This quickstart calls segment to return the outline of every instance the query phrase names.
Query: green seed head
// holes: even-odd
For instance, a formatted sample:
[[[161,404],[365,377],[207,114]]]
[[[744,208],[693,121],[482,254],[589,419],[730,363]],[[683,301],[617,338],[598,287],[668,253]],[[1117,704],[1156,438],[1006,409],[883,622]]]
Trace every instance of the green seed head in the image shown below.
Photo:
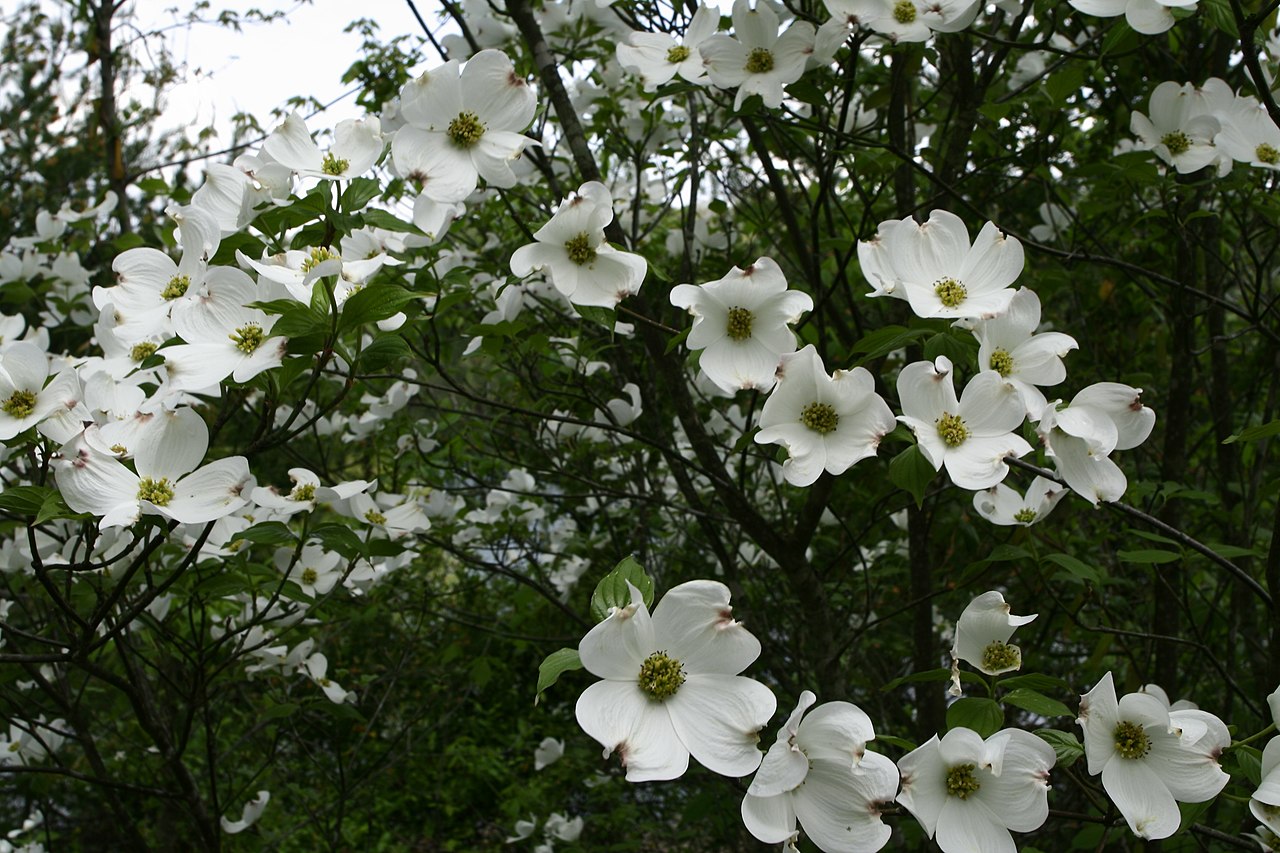
[[[570,261],[579,266],[590,265],[596,258],[596,250],[590,245],[590,236],[583,231],[564,243]]]
[[[485,132],[485,128],[475,113],[469,112],[462,112],[450,122],[447,131],[448,136],[454,144],[461,148],[467,149],[476,145]]]
[[[1151,742],[1143,727],[1138,724],[1128,721],[1122,721],[1117,724],[1114,733],[1116,752],[1122,757],[1128,759],[1140,759],[1147,755],[1151,748]]]
[[[1000,671],[1020,667],[1021,655],[1017,647],[998,641],[994,641],[985,647],[982,657],[982,668],[986,671]]]
[[[948,447],[958,447],[969,437],[970,433],[962,418],[958,415],[946,413],[936,421],[937,432]]]
[[[321,170],[324,174],[334,176],[340,176],[344,174],[349,167],[349,160],[338,158],[331,153],[326,153],[322,162]]]
[[[1016,512],[1013,517],[1015,521],[1024,524],[1030,524],[1035,521],[1038,515],[1036,511],[1025,507]]]
[[[819,402],[812,402],[801,410],[800,422],[810,429],[823,435],[835,431],[839,422],[839,416],[831,405]]]
[[[772,52],[765,48],[754,48],[749,55],[745,67],[746,71],[753,74],[763,74],[772,71],[774,67],[774,58]]]
[[[675,694],[686,679],[681,662],[670,657],[664,651],[657,651],[646,658],[641,667],[638,679],[638,687],[652,699],[661,702]]]
[[[304,502],[313,500],[315,495],[316,487],[314,484],[305,484],[295,487],[291,492],[288,499],[297,502]]]
[[[323,262],[330,260],[336,260],[341,259],[339,255],[327,247],[316,247],[311,249],[307,257],[302,262],[300,266],[301,271],[305,274]]]
[[[681,45],[670,48],[667,54],[667,61],[673,64],[677,64],[682,62],[689,58],[691,52],[689,48]]]
[[[963,764],[951,768],[946,775],[946,788],[949,795],[964,799],[980,790],[980,784],[973,775],[976,768],[974,764]]]
[[[140,479],[137,495],[139,501],[148,501],[157,506],[163,507],[168,505],[174,496],[173,488],[167,478],[161,478],[157,480],[147,477]]]
[[[1013,370],[1014,362],[1010,354],[1006,350],[998,349],[991,354],[989,366],[1003,377],[1008,377]]]
[[[954,308],[960,305],[967,296],[967,289],[962,283],[952,278],[944,278],[935,283],[935,293],[946,308]]]
[[[143,342],[133,346],[130,352],[130,357],[132,361],[140,363],[155,353],[158,348],[157,344],[150,342]]]
[[[1191,139],[1183,131],[1176,131],[1165,134],[1160,141],[1168,150],[1171,156],[1178,156],[1188,151],[1191,146]]]
[[[251,323],[238,329],[232,334],[227,337],[235,343],[236,348],[247,355],[255,352],[261,345],[265,338],[265,334],[259,325]]]
[[[916,20],[917,14],[917,10],[913,2],[909,0],[899,0],[893,7],[892,14],[895,21],[900,24],[911,24]]]
[[[1275,165],[1280,164],[1280,151],[1271,145],[1266,143],[1261,143],[1256,149],[1255,156],[1259,162],[1269,165]]]
[[[171,278],[161,293],[162,298],[167,301],[171,301],[185,295],[191,283],[190,277],[184,274],[178,274]]]
[[[36,403],[36,393],[23,389],[16,389],[8,399],[2,404],[3,412],[18,420],[28,417],[34,412]]]
[[[737,341],[744,341],[751,337],[754,316],[750,310],[739,307],[733,307],[728,310],[727,327],[727,334],[730,339]]]
[[[318,574],[315,569],[309,567],[304,569],[301,575],[301,583],[304,585],[314,585],[318,578]]]

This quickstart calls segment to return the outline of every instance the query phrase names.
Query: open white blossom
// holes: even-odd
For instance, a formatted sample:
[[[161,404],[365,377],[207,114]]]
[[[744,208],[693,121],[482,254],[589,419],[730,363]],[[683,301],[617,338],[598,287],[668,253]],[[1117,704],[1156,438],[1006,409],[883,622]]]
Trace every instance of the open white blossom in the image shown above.
[[[1020,669],[1022,658],[1020,647],[1008,643],[1015,629],[1034,620],[1038,614],[1027,616],[1015,616],[999,591],[988,591],[974,598],[965,608],[956,624],[954,643],[951,653],[954,660],[967,662],[989,676]]]
[[[716,34],[703,41],[699,50],[712,84],[723,89],[737,88],[733,109],[739,110],[748,96],[759,93],[765,106],[776,109],[781,106],[784,86],[799,80],[814,49],[815,31],[811,23],[800,21],[793,22],[784,34],[779,35],[779,17],[769,2],[758,2],[755,8],[750,7],[748,0],[735,0],[732,10],[734,35]]]
[[[689,83],[705,84],[707,79],[702,57],[699,52],[700,45],[718,29],[720,12],[713,6],[700,5],[692,17],[682,39],[678,40],[667,33],[633,32],[616,49],[617,61],[626,69],[639,75],[646,92],[654,92],[677,75]]]

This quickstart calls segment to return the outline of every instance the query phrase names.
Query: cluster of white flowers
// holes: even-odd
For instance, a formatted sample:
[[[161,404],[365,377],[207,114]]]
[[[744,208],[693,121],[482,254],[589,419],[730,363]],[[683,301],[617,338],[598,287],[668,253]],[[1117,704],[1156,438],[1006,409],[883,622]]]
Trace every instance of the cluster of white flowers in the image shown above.
[[[1182,175],[1213,165],[1220,176],[1229,173],[1236,162],[1274,171],[1280,169],[1280,130],[1256,97],[1235,92],[1220,78],[1211,78],[1200,86],[1164,81],[1150,94],[1149,115],[1134,111],[1131,117],[1131,130],[1138,138],[1137,149],[1151,151]]]

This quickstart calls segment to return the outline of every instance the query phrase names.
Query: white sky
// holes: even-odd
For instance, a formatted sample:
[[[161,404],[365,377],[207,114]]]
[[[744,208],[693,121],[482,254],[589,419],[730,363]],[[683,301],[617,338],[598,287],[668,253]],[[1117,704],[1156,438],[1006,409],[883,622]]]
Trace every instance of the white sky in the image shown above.
[[[214,144],[230,142],[230,118],[239,111],[255,115],[266,131],[275,126],[271,111],[293,95],[311,95],[323,104],[334,100],[352,87],[341,82],[342,74],[358,56],[361,37],[343,30],[354,18],[367,17],[379,22],[379,36],[383,42],[406,32],[419,37],[422,29],[403,0],[315,0],[309,6],[288,0],[213,0],[210,18],[223,9],[242,11],[255,7],[264,11],[287,10],[286,17],[270,24],[248,24],[239,32],[210,23],[172,28],[165,34],[175,62],[187,66],[187,81],[167,93],[165,126],[191,126],[194,131],[211,124],[221,130]],[[175,0],[135,0],[138,25],[145,33],[170,26],[177,20]],[[308,123],[314,128],[331,127],[342,119],[359,117],[360,111],[352,95]],[[415,0],[418,9],[430,26],[436,25],[436,7],[432,0]],[[428,65],[438,64],[439,59],[428,54]]]

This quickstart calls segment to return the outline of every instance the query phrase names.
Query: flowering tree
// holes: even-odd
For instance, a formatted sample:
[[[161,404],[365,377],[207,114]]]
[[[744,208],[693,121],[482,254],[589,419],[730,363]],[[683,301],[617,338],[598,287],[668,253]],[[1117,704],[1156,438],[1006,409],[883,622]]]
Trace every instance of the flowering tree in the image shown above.
[[[1275,714],[1280,711],[1280,557],[1271,440],[1275,434],[1278,122],[1274,4],[843,2],[710,6],[509,0],[502,6],[448,2],[420,57],[407,33],[386,41],[365,21],[366,52],[348,72],[369,115],[328,128],[297,112],[227,162],[209,157],[197,182],[143,147],[98,198],[40,211],[0,252],[0,440],[4,447],[0,708],[9,727],[0,762],[13,845],[154,848],[610,849],[999,850],[1116,849],[1167,837],[1169,849],[1278,848]]]

